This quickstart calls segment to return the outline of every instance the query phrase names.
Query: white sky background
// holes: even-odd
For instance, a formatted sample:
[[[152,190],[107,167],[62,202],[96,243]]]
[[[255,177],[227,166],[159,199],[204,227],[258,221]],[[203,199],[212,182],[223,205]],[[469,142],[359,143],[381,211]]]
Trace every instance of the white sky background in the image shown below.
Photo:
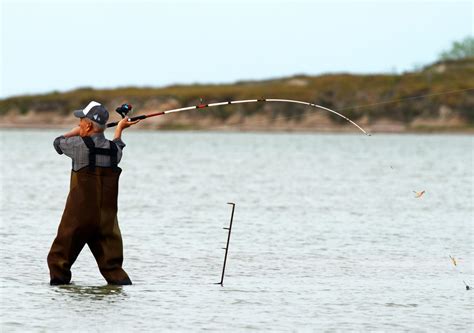
[[[164,86],[176,83],[228,83],[240,80],[255,80],[302,74],[314,75],[331,72],[372,73],[405,71],[435,61],[441,51],[449,49],[452,42],[474,34],[474,1],[340,1],[216,0],[186,1],[181,0],[145,1],[117,1],[99,0],[93,1],[1,0],[1,75],[0,98],[16,95],[68,90],[80,87],[111,88],[122,86]]]

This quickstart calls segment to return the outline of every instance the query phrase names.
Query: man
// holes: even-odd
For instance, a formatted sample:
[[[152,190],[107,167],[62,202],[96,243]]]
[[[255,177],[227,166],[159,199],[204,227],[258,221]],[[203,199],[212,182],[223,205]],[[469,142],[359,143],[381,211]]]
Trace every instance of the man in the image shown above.
[[[88,245],[97,262],[100,272],[109,284],[120,285],[130,285],[132,282],[122,267],[123,257],[122,240],[117,218],[118,183],[121,169],[116,165],[120,162],[125,145],[121,139],[121,135],[123,130],[138,122],[131,122],[126,118],[122,119],[116,127],[114,141],[108,141],[104,135],[109,114],[105,107],[98,102],[92,101],[84,109],[75,111],[74,115],[80,119],[79,125],[66,134],[55,139],[53,145],[57,152],[71,157],[72,163],[70,190],[57,234],[47,258],[50,274],[50,285],[70,284],[71,276],[71,267],[85,244]]]

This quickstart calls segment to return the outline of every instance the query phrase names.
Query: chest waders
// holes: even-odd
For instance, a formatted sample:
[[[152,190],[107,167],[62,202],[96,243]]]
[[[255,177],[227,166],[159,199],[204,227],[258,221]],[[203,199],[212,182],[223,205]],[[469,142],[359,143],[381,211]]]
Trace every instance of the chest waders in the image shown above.
[[[122,268],[123,256],[122,240],[117,218],[118,183],[121,170],[117,165],[117,148],[114,142],[110,142],[110,149],[96,148],[93,141],[90,137],[84,137],[83,139],[89,150],[89,166],[76,171],[72,170],[71,175],[70,190],[56,237],[51,247],[47,260],[50,272],[50,285],[67,284],[71,281],[71,267],[86,243],[96,260],[101,273],[109,284],[124,285],[131,284],[131,280]],[[97,154],[110,156],[112,167],[95,167]]]

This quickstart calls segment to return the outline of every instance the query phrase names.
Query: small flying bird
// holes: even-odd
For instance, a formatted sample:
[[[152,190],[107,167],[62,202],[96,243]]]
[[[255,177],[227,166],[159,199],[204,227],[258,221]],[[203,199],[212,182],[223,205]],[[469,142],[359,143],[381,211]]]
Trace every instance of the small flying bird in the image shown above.
[[[424,190],[420,192],[414,191],[413,191],[415,194],[415,198],[420,198],[425,192],[425,190]]]
[[[450,255],[451,256],[449,256],[452,261],[455,267],[456,265],[457,267],[457,262],[455,258]]]

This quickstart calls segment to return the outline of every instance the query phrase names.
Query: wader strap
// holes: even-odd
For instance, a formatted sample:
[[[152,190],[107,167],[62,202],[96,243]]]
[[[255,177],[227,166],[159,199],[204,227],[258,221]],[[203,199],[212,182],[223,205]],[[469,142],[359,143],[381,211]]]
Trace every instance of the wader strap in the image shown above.
[[[92,138],[88,136],[82,138],[89,150],[89,170],[94,171],[96,164],[96,155],[106,155],[110,156],[111,163],[111,167],[115,170],[117,169],[117,153],[118,149],[115,143],[109,140],[110,145],[110,149],[102,148],[96,148]]]
[[[84,143],[85,143],[89,150],[89,169],[94,172],[96,159],[95,156],[95,145],[91,137],[85,136],[86,137],[82,137]]]
[[[111,161],[111,165],[114,170],[117,170],[118,168],[117,155],[118,150],[116,145],[114,142],[110,141],[109,140],[111,153],[110,157]]]

